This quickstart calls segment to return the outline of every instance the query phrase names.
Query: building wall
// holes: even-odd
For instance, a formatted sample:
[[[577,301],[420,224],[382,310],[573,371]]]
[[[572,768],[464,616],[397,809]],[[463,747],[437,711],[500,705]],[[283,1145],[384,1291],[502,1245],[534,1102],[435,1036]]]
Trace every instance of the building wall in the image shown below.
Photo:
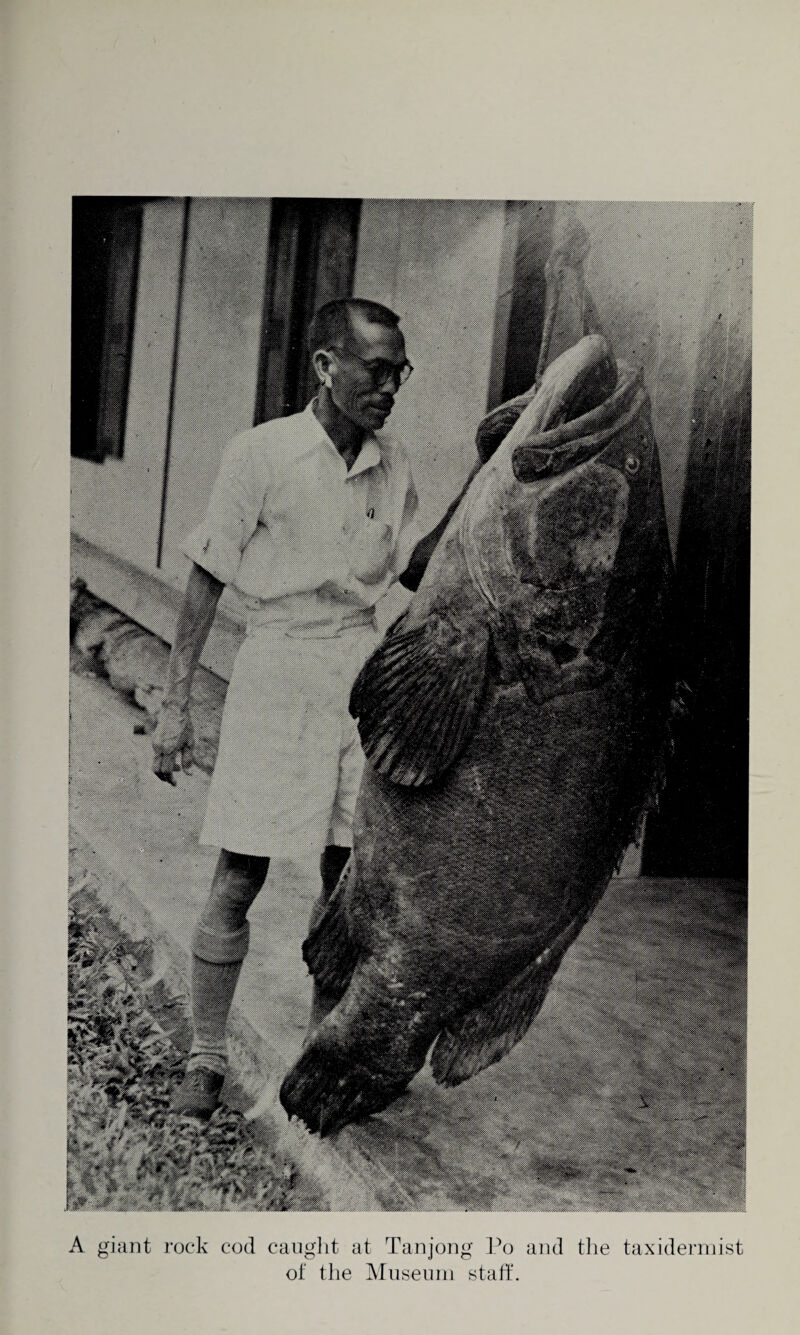
[[[170,591],[182,588],[189,568],[180,548],[187,531],[202,517],[225,444],[235,432],[252,425],[258,376],[271,205],[268,199],[194,199],[190,201],[181,284],[184,201],[156,202],[145,207],[128,415],[124,457],[99,465],[73,460],[73,529],[80,537],[158,578]],[[409,446],[420,494],[422,524],[432,526],[460,487],[474,461],[474,428],[486,409],[505,208],[503,202],[375,201],[362,204],[354,293],[384,302],[400,312],[415,373],[411,384],[399,395],[391,425]],[[171,601],[152,589],[123,607],[159,633],[169,633]],[[80,545],[75,554],[104,596],[126,602],[118,565],[103,575],[100,560]],[[221,650],[213,635],[204,661],[226,673],[231,657],[230,635]],[[383,609],[384,621],[396,614],[406,596],[399,590]],[[236,620],[239,604],[226,592],[221,609]],[[171,428],[168,432],[173,359],[175,376]],[[162,502],[164,523],[159,561]]]
[[[668,772],[667,784],[658,814],[649,820],[644,855],[647,874],[675,876],[686,874],[745,878],[748,865],[750,565],[750,455],[751,375],[750,314],[751,296],[750,209],[745,206],[717,211],[712,232],[712,282],[708,285],[692,415],[692,428],[676,563],[678,599],[681,611],[677,648],[680,675],[691,688],[691,711]]]
[[[124,457],[98,465],[73,459],[73,527],[77,534],[176,589],[182,587],[189,566],[180,551],[184,535],[201,518],[226,440],[252,423],[257,383],[271,206],[267,199],[192,199],[183,253],[184,202],[175,199],[145,205]],[[519,208],[497,201],[365,200],[362,205],[354,293],[385,302],[399,312],[415,373],[398,397],[391,424],[409,447],[420,494],[422,525],[433,525],[461,485],[474,461],[474,430],[503,377]],[[728,336],[723,345],[731,358],[749,356],[749,270],[751,210],[735,204],[577,202],[535,210],[552,225],[567,208],[574,208],[591,235],[586,281],[619,358],[642,366],[650,392],[662,460],[670,535],[676,546],[708,302],[717,302]],[[578,335],[578,308],[565,294],[551,355]],[[176,327],[178,331],[171,433],[168,428]],[[724,376],[726,367],[705,361],[703,374]],[[399,592],[383,613],[392,616],[403,601]],[[227,595],[222,607],[236,616],[236,603]]]

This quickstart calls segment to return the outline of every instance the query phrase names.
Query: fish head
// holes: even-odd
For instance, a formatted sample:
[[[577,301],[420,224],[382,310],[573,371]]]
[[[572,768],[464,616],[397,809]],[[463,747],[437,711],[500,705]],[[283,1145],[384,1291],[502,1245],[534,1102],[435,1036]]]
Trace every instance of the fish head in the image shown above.
[[[367,760],[380,778],[407,788],[435,783],[457,760],[477,724],[490,680],[503,687],[521,684],[534,702],[601,684],[632,645],[636,680],[642,681],[658,647],[658,601],[669,558],[657,460],[646,393],[639,373],[612,365],[595,378],[592,406],[574,418],[576,377],[607,359],[607,344],[602,338],[554,363],[508,433],[473,478],[433,554],[416,594],[360,673],[349,701]],[[643,636],[650,641],[645,656],[635,651]]]
[[[612,390],[588,411],[564,421],[563,396],[550,395],[548,403],[537,405],[538,392],[473,483],[461,523],[469,574],[495,612],[495,639],[520,662],[527,687],[539,698],[588,686],[605,678],[625,648],[626,636],[646,609],[648,597],[669,562],[657,453],[650,423],[648,398],[639,372],[620,366]],[[551,422],[555,405],[558,421],[540,428],[543,416]]]

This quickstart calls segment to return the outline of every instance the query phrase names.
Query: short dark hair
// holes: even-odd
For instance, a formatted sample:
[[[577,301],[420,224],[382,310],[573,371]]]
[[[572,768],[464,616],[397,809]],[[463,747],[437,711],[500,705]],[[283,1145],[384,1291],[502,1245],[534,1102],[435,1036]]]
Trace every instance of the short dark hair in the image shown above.
[[[349,336],[352,331],[351,312],[359,312],[370,322],[379,324],[389,328],[398,328],[400,317],[388,308],[374,301],[351,297],[331,301],[326,303],[317,310],[311,321],[308,332],[308,350],[311,355],[318,349],[326,347]]]

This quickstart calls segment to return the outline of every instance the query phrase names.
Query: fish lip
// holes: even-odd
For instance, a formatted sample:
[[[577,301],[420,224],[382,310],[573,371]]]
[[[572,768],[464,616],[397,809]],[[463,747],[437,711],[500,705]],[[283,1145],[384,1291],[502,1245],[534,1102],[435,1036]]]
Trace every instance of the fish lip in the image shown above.
[[[562,473],[600,452],[640,411],[642,398],[648,398],[640,370],[620,366],[620,375],[616,389],[603,403],[583,416],[535,436],[515,446],[511,453],[511,463],[515,478],[521,483],[532,483],[556,473]]]

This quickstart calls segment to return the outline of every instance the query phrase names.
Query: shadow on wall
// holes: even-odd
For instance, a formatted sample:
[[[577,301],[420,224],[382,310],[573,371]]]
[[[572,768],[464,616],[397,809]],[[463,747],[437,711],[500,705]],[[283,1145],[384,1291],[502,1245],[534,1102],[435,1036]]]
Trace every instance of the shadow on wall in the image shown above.
[[[724,328],[715,318],[708,333],[709,375],[699,381],[693,407],[695,427],[690,453],[676,566],[680,611],[679,670],[693,692],[691,720],[680,738],[659,813],[649,819],[643,857],[644,874],[746,877],[748,850],[750,491],[750,362],[740,368],[738,382],[718,388],[718,373],[712,370],[714,349],[724,338]],[[723,392],[718,417],[709,402]]]
[[[643,870],[649,874],[747,877],[748,832],[751,395],[752,210],[746,205],[716,205],[710,235],[710,267],[691,413],[691,432],[676,562],[679,609],[679,670],[693,691],[692,711],[674,758],[659,815],[650,820],[643,855]]]

